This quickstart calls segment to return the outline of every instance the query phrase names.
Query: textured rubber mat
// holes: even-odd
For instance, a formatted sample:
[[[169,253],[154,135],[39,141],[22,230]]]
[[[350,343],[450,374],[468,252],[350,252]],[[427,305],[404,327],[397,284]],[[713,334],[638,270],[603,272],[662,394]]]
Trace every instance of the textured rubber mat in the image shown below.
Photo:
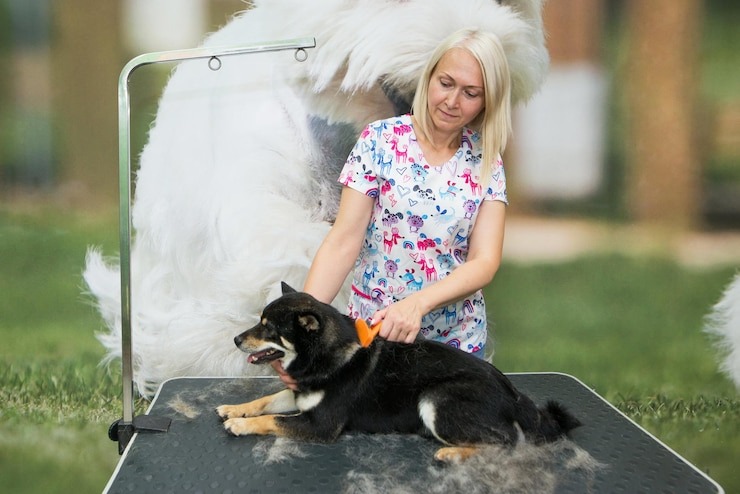
[[[499,492],[574,493],[695,493],[724,492],[718,484],[626,417],[574,377],[555,373],[509,374],[514,385],[540,403],[554,398],[566,405],[585,425],[571,432],[571,439],[544,446],[525,445],[510,449],[494,446],[486,447],[481,454],[459,465],[441,465],[432,460],[439,443],[418,436],[346,434],[333,444],[315,444],[270,437],[233,437],[226,434],[214,410],[217,405],[241,403],[281,389],[281,381],[270,377],[239,378],[178,378],[163,383],[147,414],[170,417],[172,421],[169,431],[164,433],[139,433],[131,440],[105,490],[110,493],[206,493],[382,493],[463,492],[467,494]]]

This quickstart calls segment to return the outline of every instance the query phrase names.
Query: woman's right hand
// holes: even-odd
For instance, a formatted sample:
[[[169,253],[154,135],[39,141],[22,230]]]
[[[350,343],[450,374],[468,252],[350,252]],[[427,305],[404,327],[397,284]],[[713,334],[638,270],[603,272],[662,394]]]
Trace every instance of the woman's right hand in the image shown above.
[[[283,383],[290,389],[294,391],[298,391],[298,385],[296,381],[285,371],[280,360],[276,360],[271,362],[272,367],[276,372]]]
[[[420,331],[422,318],[425,308],[420,307],[417,302],[418,298],[411,296],[394,303],[375,312],[370,323],[373,327],[377,323],[382,322],[379,336],[389,341],[393,341],[407,343],[413,343]]]

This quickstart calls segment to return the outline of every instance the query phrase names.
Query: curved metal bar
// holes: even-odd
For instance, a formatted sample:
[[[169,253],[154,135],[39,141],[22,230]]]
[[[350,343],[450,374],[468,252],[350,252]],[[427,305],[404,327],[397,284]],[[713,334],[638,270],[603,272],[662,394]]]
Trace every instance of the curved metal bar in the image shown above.
[[[123,418],[119,428],[133,423],[134,414],[133,385],[132,338],[131,316],[132,312],[131,295],[131,236],[132,230],[131,207],[131,164],[130,141],[130,98],[128,85],[131,74],[138,68],[146,65],[167,62],[175,62],[202,58],[209,59],[215,58],[220,61],[221,57],[266,52],[293,50],[300,51],[303,61],[306,49],[316,47],[315,38],[299,38],[242,46],[230,47],[200,48],[146,53],[133,58],[125,65],[120,74],[118,86],[119,140],[119,225],[120,251],[122,350],[123,412]]]

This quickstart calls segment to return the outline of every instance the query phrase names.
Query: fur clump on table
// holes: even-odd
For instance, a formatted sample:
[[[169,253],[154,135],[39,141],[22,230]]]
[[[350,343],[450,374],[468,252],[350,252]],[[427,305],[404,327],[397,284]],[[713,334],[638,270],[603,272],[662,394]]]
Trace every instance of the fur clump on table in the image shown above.
[[[560,484],[567,483],[587,488],[603,465],[598,462],[587,452],[571,441],[565,440],[538,446],[522,443],[512,448],[491,445],[483,448],[480,453],[459,464],[433,464],[427,467],[427,475],[420,477],[410,473],[412,462],[428,462],[438,445],[421,437],[393,435],[362,436],[364,440],[358,441],[356,436],[346,435],[338,441],[346,456],[357,459],[357,467],[343,474],[343,492],[350,494],[394,493],[400,494],[424,492],[435,493],[460,492],[473,493],[553,493]],[[259,441],[252,451],[255,458],[267,465],[308,457],[301,443],[283,438],[266,438]],[[428,449],[428,453],[417,458],[410,458],[408,452],[410,442],[420,449]]]

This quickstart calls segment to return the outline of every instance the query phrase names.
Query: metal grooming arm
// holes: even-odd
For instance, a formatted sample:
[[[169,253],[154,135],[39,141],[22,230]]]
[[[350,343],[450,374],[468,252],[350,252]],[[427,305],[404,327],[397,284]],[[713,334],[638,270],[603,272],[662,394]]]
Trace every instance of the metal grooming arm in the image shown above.
[[[144,65],[198,59],[208,59],[208,66],[213,70],[221,69],[221,57],[254,53],[295,50],[295,59],[300,62],[307,60],[306,49],[316,47],[315,38],[298,38],[236,47],[200,48],[149,53],[140,55],[132,59],[124,66],[119,77],[118,90],[119,134],[119,214],[122,354],[122,382],[123,418],[113,423],[109,429],[109,438],[119,443],[119,455],[123,452],[135,432],[167,432],[171,419],[146,415],[134,417],[133,369],[132,354],[131,253],[131,237],[132,227],[131,210],[130,100],[128,84],[130,77],[134,70]]]

